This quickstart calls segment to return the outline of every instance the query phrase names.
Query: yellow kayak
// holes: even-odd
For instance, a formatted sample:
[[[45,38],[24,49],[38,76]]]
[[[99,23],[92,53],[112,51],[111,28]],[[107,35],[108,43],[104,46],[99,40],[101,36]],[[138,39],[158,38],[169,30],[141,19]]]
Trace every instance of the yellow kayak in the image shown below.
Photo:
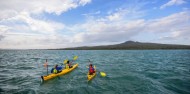
[[[55,78],[55,77],[63,75],[70,72],[76,68],[78,67],[78,63],[74,65],[73,66],[73,67],[68,69],[64,69],[59,73],[55,74],[53,73],[46,76],[41,76],[42,81],[46,81],[50,79]]]
[[[96,75],[96,72],[91,75],[90,76],[88,71],[87,77],[88,81],[92,80]]]
[[[94,65],[95,72],[95,73],[94,73],[91,75],[90,76],[88,71],[87,78],[89,82],[91,80],[96,76],[96,67]]]

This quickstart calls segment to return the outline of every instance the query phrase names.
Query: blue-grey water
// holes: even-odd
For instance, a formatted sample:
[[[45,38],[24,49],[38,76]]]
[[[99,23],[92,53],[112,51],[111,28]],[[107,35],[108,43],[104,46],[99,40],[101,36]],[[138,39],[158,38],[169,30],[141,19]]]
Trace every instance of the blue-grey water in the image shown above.
[[[71,94],[190,94],[190,50],[78,50],[74,51],[70,50],[64,51],[66,50],[0,50],[0,94],[13,94],[11,93],[19,94]],[[62,63],[65,58],[72,59],[76,54],[79,58],[75,61],[79,63],[79,67],[67,75],[61,76],[43,83],[41,83],[40,78],[41,75],[46,75],[46,69],[44,66],[45,59],[48,59],[49,69],[55,65]],[[87,82],[87,77],[86,77],[88,69],[85,67],[89,64],[87,59],[90,59],[95,66],[96,64],[97,71],[104,71],[107,75],[106,77],[102,77],[98,74],[91,82]]]

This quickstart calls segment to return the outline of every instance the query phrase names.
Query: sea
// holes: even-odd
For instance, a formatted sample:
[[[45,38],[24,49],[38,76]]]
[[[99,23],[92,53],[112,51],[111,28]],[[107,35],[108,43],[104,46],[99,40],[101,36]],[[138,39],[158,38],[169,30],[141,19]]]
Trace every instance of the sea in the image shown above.
[[[0,50],[0,94],[190,94],[190,50]],[[50,74],[50,70],[57,64],[64,67],[63,63],[65,59],[69,59],[73,64],[77,63],[79,64],[78,68],[67,74],[55,78],[47,81],[41,81],[41,76],[47,75],[47,67],[43,66],[47,59],[48,65],[48,74]],[[88,65],[92,64],[96,66],[97,74],[91,81],[87,81]],[[105,72],[107,76],[102,77],[99,72]],[[77,60],[73,61],[73,56],[78,56]]]

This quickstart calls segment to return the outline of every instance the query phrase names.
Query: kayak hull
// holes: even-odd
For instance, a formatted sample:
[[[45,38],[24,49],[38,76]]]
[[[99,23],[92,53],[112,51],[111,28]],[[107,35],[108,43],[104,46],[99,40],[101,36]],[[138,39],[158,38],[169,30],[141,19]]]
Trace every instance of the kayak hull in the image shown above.
[[[55,74],[53,73],[46,76],[41,76],[42,81],[46,81],[56,77],[59,76],[66,74],[72,71],[76,68],[78,67],[78,63],[74,65],[73,66],[73,67],[68,69],[64,69],[59,73]]]
[[[90,76],[88,71],[87,77],[88,81],[92,80],[96,75],[96,72],[91,75]]]

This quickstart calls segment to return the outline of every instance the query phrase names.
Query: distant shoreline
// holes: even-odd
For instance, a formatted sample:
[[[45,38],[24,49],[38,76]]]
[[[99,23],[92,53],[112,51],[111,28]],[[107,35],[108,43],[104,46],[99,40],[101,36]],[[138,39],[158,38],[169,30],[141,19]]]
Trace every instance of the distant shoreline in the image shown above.
[[[56,50],[169,50],[184,49],[190,49],[190,45],[184,45],[170,44],[166,44],[150,43],[135,42],[133,41],[126,41],[126,42],[118,44],[111,45],[95,46],[89,46],[77,47],[67,48],[63,48],[53,49]]]
[[[190,50],[190,48],[185,48],[179,49],[181,48],[177,49],[179,48],[173,49],[69,49],[71,48],[67,49],[68,48],[64,49],[0,49],[1,50]]]
[[[130,41],[126,41],[126,42],[118,44],[109,45],[93,46],[86,46],[78,47],[64,48],[60,48],[44,49],[0,49],[1,50],[190,50],[190,45],[183,45],[171,44],[167,44],[151,43],[146,43],[138,42]]]

